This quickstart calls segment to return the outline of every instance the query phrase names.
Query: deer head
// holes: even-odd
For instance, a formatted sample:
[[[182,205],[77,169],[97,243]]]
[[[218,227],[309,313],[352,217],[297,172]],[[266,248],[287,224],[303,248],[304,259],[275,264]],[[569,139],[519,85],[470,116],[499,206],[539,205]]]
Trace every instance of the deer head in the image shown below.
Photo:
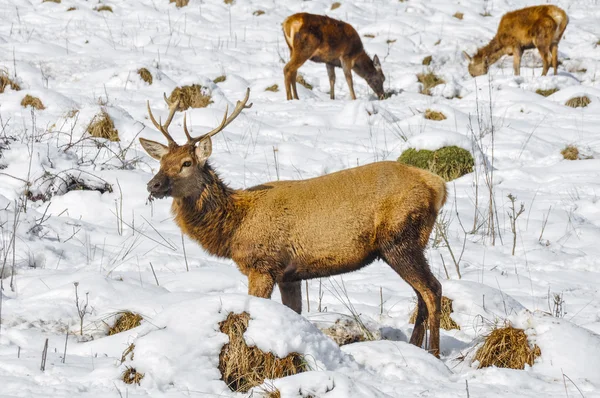
[[[472,57],[467,54],[467,53],[463,51],[463,54],[469,62],[468,68],[469,74],[473,77],[481,76],[488,73],[489,65],[487,57],[481,54],[477,54]]]
[[[148,113],[153,124],[167,139],[168,145],[164,145],[158,142],[140,138],[140,142],[145,151],[152,157],[160,161],[160,170],[147,185],[147,189],[152,197],[159,198],[170,197],[181,198],[199,195],[211,177],[206,163],[212,152],[212,146],[211,137],[220,132],[238,116],[244,108],[250,108],[252,104],[246,105],[251,90],[247,89],[245,97],[242,101],[238,101],[234,110],[229,117],[227,107],[222,121],[219,126],[207,133],[193,138],[187,129],[186,116],[184,115],[183,129],[188,141],[183,145],[178,145],[169,133],[168,128],[179,105],[179,99],[171,103],[164,94],[165,100],[169,106],[169,114],[164,124],[157,122],[153,115],[148,101]]]
[[[366,80],[368,84],[375,93],[379,99],[384,99],[385,95],[383,86],[385,79],[379,59],[376,54],[373,58],[373,65],[376,73],[371,74],[366,77]]]

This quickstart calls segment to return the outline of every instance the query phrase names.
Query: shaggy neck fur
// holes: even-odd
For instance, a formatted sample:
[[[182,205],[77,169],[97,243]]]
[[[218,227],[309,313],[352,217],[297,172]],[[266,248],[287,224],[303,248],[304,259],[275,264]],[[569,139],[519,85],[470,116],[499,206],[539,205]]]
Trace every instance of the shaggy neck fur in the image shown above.
[[[493,64],[505,54],[505,46],[501,45],[498,39],[495,36],[487,45],[479,49],[476,54],[474,58],[483,61],[486,57],[489,65]]]
[[[172,209],[176,222],[183,232],[193,239],[199,242],[203,248],[213,255],[229,258],[231,257],[231,246],[233,237],[245,214],[245,208],[237,203],[237,191],[226,186],[207,162],[195,183],[198,188],[198,194],[182,198],[174,198]]]

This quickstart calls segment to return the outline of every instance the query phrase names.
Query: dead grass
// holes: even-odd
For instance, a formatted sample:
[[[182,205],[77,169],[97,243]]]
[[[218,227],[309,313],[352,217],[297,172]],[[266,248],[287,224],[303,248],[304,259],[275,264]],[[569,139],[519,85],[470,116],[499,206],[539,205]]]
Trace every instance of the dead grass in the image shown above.
[[[235,0],[223,0],[224,3],[228,5],[232,5],[235,4]]]
[[[4,70],[0,69],[0,94],[5,92],[6,87],[10,87],[13,90],[18,91],[21,89],[19,84],[17,83],[9,77],[8,73]]]
[[[220,75],[222,76],[219,76],[212,81],[216,84],[219,83],[226,81],[226,76],[224,75]]]
[[[279,90],[278,85],[276,84],[273,85],[266,88],[265,87],[265,91],[276,92],[280,91]]]
[[[429,109],[427,109],[424,114],[424,118],[430,120],[439,121],[444,120],[447,118],[446,117],[443,113]]]
[[[417,79],[423,86],[420,93],[427,95],[431,95],[431,89],[435,86],[446,83],[443,79],[431,71],[426,72],[417,74]]]
[[[108,11],[112,13],[113,11],[112,7],[108,5],[102,5],[97,7],[94,9],[98,12]]]
[[[190,108],[203,108],[212,103],[210,92],[207,88],[197,84],[192,85],[177,87],[173,90],[169,97],[169,102],[172,102],[179,98],[179,104],[178,111],[184,111]]]
[[[362,327],[353,319],[338,319],[333,325],[320,330],[333,340],[340,346],[370,340],[366,335]],[[377,339],[381,337],[377,333],[373,333]]]
[[[444,296],[442,298],[442,303],[440,323],[440,327],[445,330],[460,330],[460,326],[449,316],[453,311],[452,304],[452,300]],[[417,312],[417,308],[415,308],[411,315],[408,322],[414,324],[416,320]],[[426,329],[428,324],[428,323],[426,319],[425,324]]]
[[[230,313],[225,321],[219,324],[221,332],[227,334],[230,342],[224,345],[219,356],[219,369],[223,379],[233,392],[246,392],[251,388],[263,384],[266,379],[276,379],[300,373],[309,370],[302,355],[293,352],[284,358],[279,358],[271,353],[266,353],[254,346],[250,348],[244,339],[243,334],[247,329],[250,318],[249,314],[245,312],[240,314]]]
[[[117,314],[118,318],[113,326],[109,328],[108,335],[112,335],[135,328],[135,327],[139,326],[143,318],[140,314],[137,314],[129,311],[125,311]]]
[[[145,377],[143,373],[138,373],[136,369],[132,367],[126,366],[126,370],[122,373],[121,378],[124,383],[129,384],[135,384],[133,383],[140,385],[141,380]]]
[[[374,34],[366,33],[368,34],[364,34],[363,37],[370,38],[374,38],[377,36]]]
[[[301,85],[310,90],[314,89],[313,88],[313,86],[307,82],[306,81],[302,75],[298,73],[296,78],[296,82]]]
[[[123,351],[121,358],[121,364],[127,360],[129,355],[129,360],[133,360],[134,358],[134,353],[135,345],[136,344],[132,343]]]
[[[422,61],[422,65],[430,66],[429,65],[431,64],[432,60],[432,56],[430,55],[425,57],[424,57]]]
[[[95,116],[87,127],[85,131],[93,137],[109,139],[111,141],[119,141],[118,131],[115,128],[114,123],[104,108],[100,113]]]
[[[463,20],[464,16],[464,13],[458,12],[457,12],[452,16],[455,18],[460,19],[458,20]]]
[[[151,73],[148,69],[145,68],[141,68],[137,70],[137,72],[141,79],[150,85],[152,85],[153,81],[153,77]]]
[[[564,159],[569,160],[578,160],[579,158],[579,152],[578,148],[572,145],[568,145],[561,151],[561,155],[562,153]]]
[[[74,118],[79,112],[79,110],[77,109],[72,109],[66,113],[65,116],[67,118]]]
[[[77,8],[72,6],[73,7],[69,7],[66,11],[73,11],[77,10]]]
[[[547,97],[559,91],[559,89],[558,88],[554,88],[552,89],[545,90],[541,89],[537,89],[536,92],[536,93],[545,97]]]
[[[575,97],[568,100],[565,104],[567,106],[574,108],[583,107],[587,107],[591,102],[591,100],[586,96],[578,96],[580,97]]]
[[[485,337],[484,343],[477,351],[473,360],[479,361],[478,368],[493,366],[501,368],[524,369],[525,364],[532,366],[536,358],[541,355],[541,349],[535,344],[532,348],[528,342],[526,333],[521,329],[517,329],[509,325],[508,326],[492,330],[490,334]]]
[[[21,106],[24,107],[30,106],[38,110],[43,110],[46,108],[45,107],[42,102],[38,97],[36,97],[32,96],[28,94],[22,99],[21,104]]]
[[[259,10],[254,11],[253,14],[255,16],[260,16],[266,13],[265,12],[265,11],[259,9]]]
[[[340,7],[341,5],[341,3],[339,2],[333,2],[331,6],[331,10],[334,10]]]
[[[60,4],[61,2],[61,0],[44,0],[42,1],[43,3],[48,2]]]
[[[186,6],[189,4],[189,0],[170,0],[169,3],[175,3],[176,7],[179,8]]]

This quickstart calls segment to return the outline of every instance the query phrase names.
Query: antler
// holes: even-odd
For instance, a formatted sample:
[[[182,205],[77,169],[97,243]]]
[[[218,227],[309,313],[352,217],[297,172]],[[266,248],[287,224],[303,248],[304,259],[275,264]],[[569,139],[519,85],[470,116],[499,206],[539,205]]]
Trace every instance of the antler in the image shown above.
[[[228,117],[228,107],[227,107],[222,121],[220,125],[214,129],[207,133],[197,137],[191,137],[187,129],[186,120],[184,115],[184,131],[188,140],[188,144],[194,144],[206,138],[211,137],[215,135],[221,131],[237,117],[242,111],[244,109],[252,107],[252,103],[248,105],[246,105],[249,98],[250,90],[248,87],[247,89],[245,97],[242,101],[237,101],[236,106],[233,112]]]
[[[179,98],[172,103],[167,99],[166,94],[163,94],[165,102],[169,105],[169,114],[166,121],[164,125],[162,125],[158,122],[156,120],[153,115],[151,110],[149,101],[147,101],[147,105],[149,116],[152,122],[157,129],[162,132],[167,139],[170,146],[177,145],[175,141],[168,132],[168,128],[171,122],[178,107],[180,102]]]

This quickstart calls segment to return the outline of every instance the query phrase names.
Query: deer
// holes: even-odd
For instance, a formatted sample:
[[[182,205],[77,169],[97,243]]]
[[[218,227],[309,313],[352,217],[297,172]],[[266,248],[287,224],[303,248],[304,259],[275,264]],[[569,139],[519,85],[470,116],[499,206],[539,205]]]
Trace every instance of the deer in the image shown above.
[[[569,20],[565,11],[555,5],[540,5],[521,9],[506,13],[501,19],[495,36],[486,46],[479,48],[476,54],[472,57],[463,51],[464,56],[469,60],[468,71],[473,78],[487,73],[490,65],[496,62],[504,55],[513,55],[513,66],[515,75],[520,76],[521,57],[524,50],[537,48],[541,56],[543,65],[542,76],[546,75],[552,63],[555,76],[557,72],[558,60],[558,45],[567,26]]]
[[[330,85],[330,100],[335,99],[334,87],[336,78],[335,69],[337,67],[343,70],[352,100],[356,99],[353,84],[352,71],[365,80],[380,100],[385,96],[383,85],[385,79],[379,59],[376,54],[372,60],[366,53],[359,35],[351,25],[339,20],[324,16],[306,13],[297,13],[286,18],[282,25],[284,36],[290,51],[290,59],[284,68],[284,76],[287,100],[299,99],[296,86],[297,70],[308,60],[319,63],[325,63]]]
[[[425,333],[425,319],[429,328],[429,351],[439,358],[439,334],[442,287],[430,269],[424,253],[438,213],[446,200],[446,185],[441,178],[427,171],[391,161],[383,161],[343,170],[310,179],[268,182],[245,189],[235,189],[225,184],[208,161],[212,151],[212,137],[222,131],[246,108],[250,92],[247,88],[245,98],[238,102],[229,117],[227,107],[222,122],[208,133],[193,137],[189,133],[184,114],[183,129],[188,141],[179,146],[167,131],[178,105],[178,101],[168,102],[170,111],[164,124],[157,123],[148,104],[148,113],[153,124],[166,138],[168,145],[142,138],[138,139],[144,150],[160,163],[160,169],[147,185],[151,198],[172,197],[171,209],[175,222],[185,235],[194,240],[211,255],[231,259],[248,279],[248,295],[269,299],[277,285],[284,305],[300,314],[302,309],[301,280],[333,276],[358,270],[378,259],[383,260],[413,288],[418,299],[417,316],[410,342],[421,347]]]

